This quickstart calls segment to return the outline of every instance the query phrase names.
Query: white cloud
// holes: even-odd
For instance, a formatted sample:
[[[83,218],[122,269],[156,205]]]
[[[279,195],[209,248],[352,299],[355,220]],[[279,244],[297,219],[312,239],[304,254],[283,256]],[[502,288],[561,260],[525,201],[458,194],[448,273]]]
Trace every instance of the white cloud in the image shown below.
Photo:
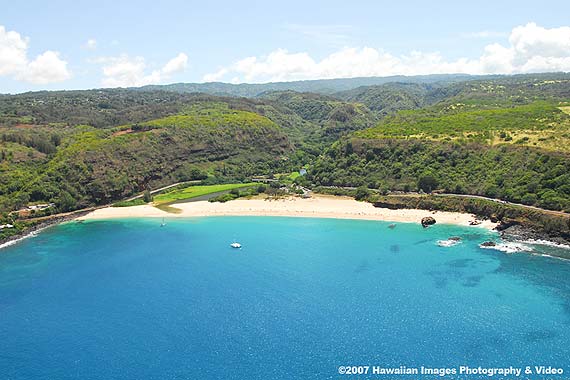
[[[570,27],[564,27],[549,29],[542,28],[534,23],[530,23],[526,25],[514,28],[509,38],[510,45],[516,53],[514,60],[514,64],[523,65],[528,61],[534,58],[557,59],[566,59],[570,57]]]
[[[106,64],[102,67],[104,78],[101,84],[106,87],[125,87],[142,85],[142,83],[147,84],[151,82],[151,77],[145,77],[144,68],[145,70],[145,63],[142,57],[129,58],[128,56],[121,56],[106,59]]]
[[[102,68],[103,76],[102,85],[105,87],[134,87],[160,83],[169,79],[171,75],[184,71],[188,64],[188,58],[186,54],[181,53],[167,62],[161,69],[151,71],[147,73],[147,66],[144,57],[136,57],[132,58],[127,55],[116,57],[99,58],[96,62],[104,64]]]
[[[59,53],[52,51],[46,51],[28,64],[25,72],[18,74],[16,78],[21,79],[36,84],[45,84],[64,81],[70,78],[71,76],[67,68],[67,63],[59,58]]]
[[[497,43],[485,46],[483,55],[480,58],[478,63],[481,73],[512,73],[512,65],[511,63],[515,55],[513,49],[505,47]]]
[[[37,56],[34,60],[30,61],[27,55],[29,40],[23,37],[18,33],[14,31],[6,31],[5,27],[0,26],[0,76],[8,76],[18,80],[24,81],[35,84],[45,84],[64,81],[72,76],[67,67],[67,62],[61,59],[58,52],[48,50]]]
[[[22,38],[19,33],[12,31],[6,31],[4,27],[0,25],[0,75],[9,75],[14,74],[20,70],[20,68],[26,66],[27,62],[26,52],[28,47],[28,40]]]
[[[187,55],[183,53],[179,53],[176,57],[167,62],[162,69],[162,74],[169,75],[184,71],[188,64],[188,59]]]
[[[425,52],[413,51],[405,55],[396,55],[371,47],[353,48],[343,48],[318,61],[305,52],[290,52],[284,49],[278,49],[262,57],[249,57],[239,60],[227,67],[222,67],[216,72],[203,76],[203,81],[222,80],[229,77],[233,80],[252,82],[283,81],[325,78],[371,76],[412,75],[447,73],[492,74],[511,74],[531,72],[558,71],[570,71],[570,27],[564,27],[548,29],[538,26],[534,22],[514,28],[510,33],[507,46],[496,43],[487,45],[479,58],[474,59],[462,58],[454,60],[447,60],[438,52]],[[491,36],[491,31],[480,36]]]
[[[92,38],[89,38],[84,45],[84,48],[88,50],[95,50],[97,47],[97,43],[96,39]]]
[[[203,80],[205,82],[215,82],[221,80],[229,71],[229,70],[225,68],[221,68],[216,72],[204,75]]]

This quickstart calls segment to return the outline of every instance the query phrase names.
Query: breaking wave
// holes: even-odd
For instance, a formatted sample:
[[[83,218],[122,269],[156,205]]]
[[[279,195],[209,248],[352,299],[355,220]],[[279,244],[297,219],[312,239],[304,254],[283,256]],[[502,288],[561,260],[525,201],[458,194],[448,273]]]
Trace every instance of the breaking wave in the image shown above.
[[[442,247],[451,247],[457,245],[461,243],[461,240],[453,239],[449,239],[445,240],[439,240],[435,243],[439,246]]]
[[[527,245],[520,242],[499,242],[492,246],[481,244],[478,246],[483,249],[491,249],[496,250],[507,253],[528,252],[532,252],[533,248]]]

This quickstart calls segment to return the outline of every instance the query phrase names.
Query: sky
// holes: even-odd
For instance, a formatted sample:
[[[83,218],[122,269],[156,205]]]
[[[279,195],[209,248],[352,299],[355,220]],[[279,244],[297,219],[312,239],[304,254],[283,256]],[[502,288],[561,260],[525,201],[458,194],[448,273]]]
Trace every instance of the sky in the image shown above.
[[[531,72],[570,71],[570,2],[566,1],[415,1],[309,1],[225,1],[140,0],[136,1],[31,0],[19,2],[0,0],[0,94],[41,90],[125,87],[182,82],[207,82],[211,81],[261,83],[265,82],[347,77],[433,74],[437,73],[512,74]]]

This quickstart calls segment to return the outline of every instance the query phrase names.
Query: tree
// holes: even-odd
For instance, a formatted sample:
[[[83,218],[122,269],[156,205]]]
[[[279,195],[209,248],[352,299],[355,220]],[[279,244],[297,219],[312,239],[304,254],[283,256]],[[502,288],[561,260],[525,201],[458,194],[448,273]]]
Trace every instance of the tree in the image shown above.
[[[524,204],[529,205],[533,205],[537,202],[537,198],[536,194],[530,193],[526,193],[528,194],[523,195],[521,199],[521,202]]]
[[[540,199],[539,206],[544,208],[556,210],[560,210],[561,208],[561,204],[563,203],[563,199],[554,191],[552,190],[548,190],[541,194]]]
[[[367,187],[363,186],[359,186],[356,191],[355,198],[357,200],[363,200],[367,198],[370,194],[370,190]]]
[[[207,173],[194,166],[190,164],[185,164],[179,169],[177,173],[177,177],[179,181],[202,180],[206,179],[208,177]]]
[[[58,146],[61,144],[61,136],[59,134],[53,133],[50,139],[53,145],[57,147]]]
[[[430,175],[424,175],[426,176],[421,176],[418,181],[418,188],[422,190],[427,193],[431,193],[434,189],[435,190],[438,184],[437,180],[432,176]]]
[[[60,212],[65,212],[70,211],[76,208],[77,206],[77,202],[73,196],[68,192],[66,191],[62,191],[59,195],[57,199],[56,198],[55,203],[57,207]]]
[[[149,189],[146,189],[143,194],[143,198],[144,202],[149,203],[153,201],[153,197]]]

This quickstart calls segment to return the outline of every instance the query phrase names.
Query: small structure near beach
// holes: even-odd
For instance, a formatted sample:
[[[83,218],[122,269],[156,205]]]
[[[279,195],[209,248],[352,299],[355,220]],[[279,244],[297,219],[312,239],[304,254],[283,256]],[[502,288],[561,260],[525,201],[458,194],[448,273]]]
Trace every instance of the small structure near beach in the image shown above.
[[[300,187],[300,188],[302,191],[301,197],[307,199],[307,198],[311,198],[311,190],[307,188],[303,187]]]
[[[34,213],[42,211],[55,207],[55,203],[48,203],[46,204],[39,204],[29,205],[19,210],[18,209],[18,213],[19,217],[27,217],[33,214]]]

